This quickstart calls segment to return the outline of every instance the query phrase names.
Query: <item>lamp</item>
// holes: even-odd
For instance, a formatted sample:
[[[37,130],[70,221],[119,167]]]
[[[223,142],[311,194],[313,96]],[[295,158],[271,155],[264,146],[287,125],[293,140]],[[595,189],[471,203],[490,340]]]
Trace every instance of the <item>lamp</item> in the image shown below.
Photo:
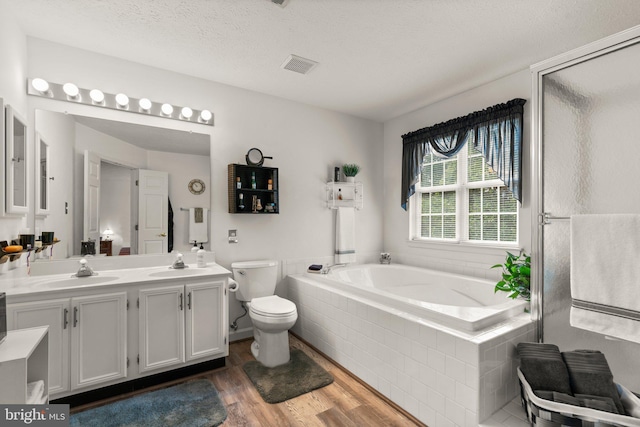
[[[115,233],[109,228],[106,228],[103,233],[105,236],[105,240],[111,240],[111,236]]]
[[[201,111],[199,116],[200,120],[201,121],[206,123],[207,122],[212,119],[212,114],[208,109],[207,111],[206,109]]]
[[[78,97],[79,93],[79,87],[72,83],[65,83],[63,86],[63,90],[70,98],[75,99]]]
[[[41,78],[36,78],[32,80],[31,84],[34,89],[42,94],[46,94],[49,90],[49,83],[45,80]]]
[[[152,103],[148,98],[141,98],[138,103],[140,107],[143,111],[147,111],[147,112],[151,109]]]
[[[50,98],[56,100],[76,103],[117,110],[124,112],[143,114],[175,120],[197,123],[204,125],[213,126],[214,121],[212,112],[206,109],[200,110],[158,102],[154,102],[145,97],[137,98],[131,98],[124,93],[105,93],[98,89],[83,89],[72,83],[59,84],[47,81],[41,78],[27,79],[27,94],[35,96]]]
[[[181,110],[181,117],[184,119],[188,120],[192,117],[193,113],[193,111],[191,108],[187,107],[183,107]]]
[[[97,89],[92,89],[90,92],[90,97],[94,103],[101,104],[105,101],[105,96],[103,92]]]
[[[162,114],[167,115],[165,116],[170,116],[174,113],[173,112],[174,109],[172,105],[165,103],[166,104],[162,104],[161,109]]]
[[[122,93],[118,93],[115,97],[115,100],[119,107],[124,108],[129,104],[129,98],[126,94]]]

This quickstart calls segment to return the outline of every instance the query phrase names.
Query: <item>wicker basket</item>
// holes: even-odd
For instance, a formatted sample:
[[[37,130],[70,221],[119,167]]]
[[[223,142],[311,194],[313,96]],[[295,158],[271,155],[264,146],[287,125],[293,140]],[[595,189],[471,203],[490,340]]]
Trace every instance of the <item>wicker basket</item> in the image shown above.
[[[577,406],[560,403],[542,399],[535,395],[519,368],[517,371],[520,383],[522,404],[527,414],[530,422],[532,426],[556,427],[566,426],[587,427],[595,427],[640,426],[640,419]]]

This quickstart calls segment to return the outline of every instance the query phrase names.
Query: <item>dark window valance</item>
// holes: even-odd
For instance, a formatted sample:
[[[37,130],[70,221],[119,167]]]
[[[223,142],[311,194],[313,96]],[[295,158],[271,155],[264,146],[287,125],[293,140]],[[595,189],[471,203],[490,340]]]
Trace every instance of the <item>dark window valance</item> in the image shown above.
[[[451,157],[457,154],[466,142],[471,141],[475,149],[481,152],[486,161],[496,172],[516,199],[521,202],[521,162],[523,107],[526,102],[524,99],[516,98],[505,103],[496,105],[470,114],[402,135],[403,143],[402,176],[402,207],[406,210],[409,198],[415,193],[415,188],[421,169],[424,156],[432,150],[440,157]]]

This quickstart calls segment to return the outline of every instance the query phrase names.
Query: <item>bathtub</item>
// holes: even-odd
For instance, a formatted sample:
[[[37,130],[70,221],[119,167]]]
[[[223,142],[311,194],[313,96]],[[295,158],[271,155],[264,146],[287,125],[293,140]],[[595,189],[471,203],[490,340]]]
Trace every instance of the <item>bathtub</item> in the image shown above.
[[[526,302],[509,299],[503,291],[495,294],[493,281],[400,265],[365,264],[334,268],[327,274],[301,273],[287,275],[287,297],[297,305],[298,320],[291,331],[315,347],[390,400],[427,425],[477,426],[514,398],[518,392],[516,347],[518,342],[535,341],[535,324],[524,310]]]
[[[311,279],[320,281],[325,284],[410,314],[433,321],[448,327],[465,331],[478,331],[492,326],[523,312],[527,302],[508,298],[504,292],[494,293],[495,282],[483,279],[402,265],[364,264],[344,267],[335,267],[327,274],[304,273]]]

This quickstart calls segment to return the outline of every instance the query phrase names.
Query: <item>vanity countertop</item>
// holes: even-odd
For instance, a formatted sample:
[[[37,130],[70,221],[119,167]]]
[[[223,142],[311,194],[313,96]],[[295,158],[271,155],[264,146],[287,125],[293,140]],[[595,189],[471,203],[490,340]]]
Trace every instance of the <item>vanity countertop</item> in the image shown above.
[[[165,266],[109,270],[97,270],[97,275],[79,278],[67,273],[61,274],[39,275],[9,278],[0,280],[0,292],[5,292],[8,297],[57,292],[78,289],[87,289],[99,287],[110,287],[120,285],[174,281],[178,280],[199,279],[216,276],[230,276],[232,272],[215,263],[208,263],[206,268],[199,268],[194,264],[190,264],[184,269],[175,269]]]

